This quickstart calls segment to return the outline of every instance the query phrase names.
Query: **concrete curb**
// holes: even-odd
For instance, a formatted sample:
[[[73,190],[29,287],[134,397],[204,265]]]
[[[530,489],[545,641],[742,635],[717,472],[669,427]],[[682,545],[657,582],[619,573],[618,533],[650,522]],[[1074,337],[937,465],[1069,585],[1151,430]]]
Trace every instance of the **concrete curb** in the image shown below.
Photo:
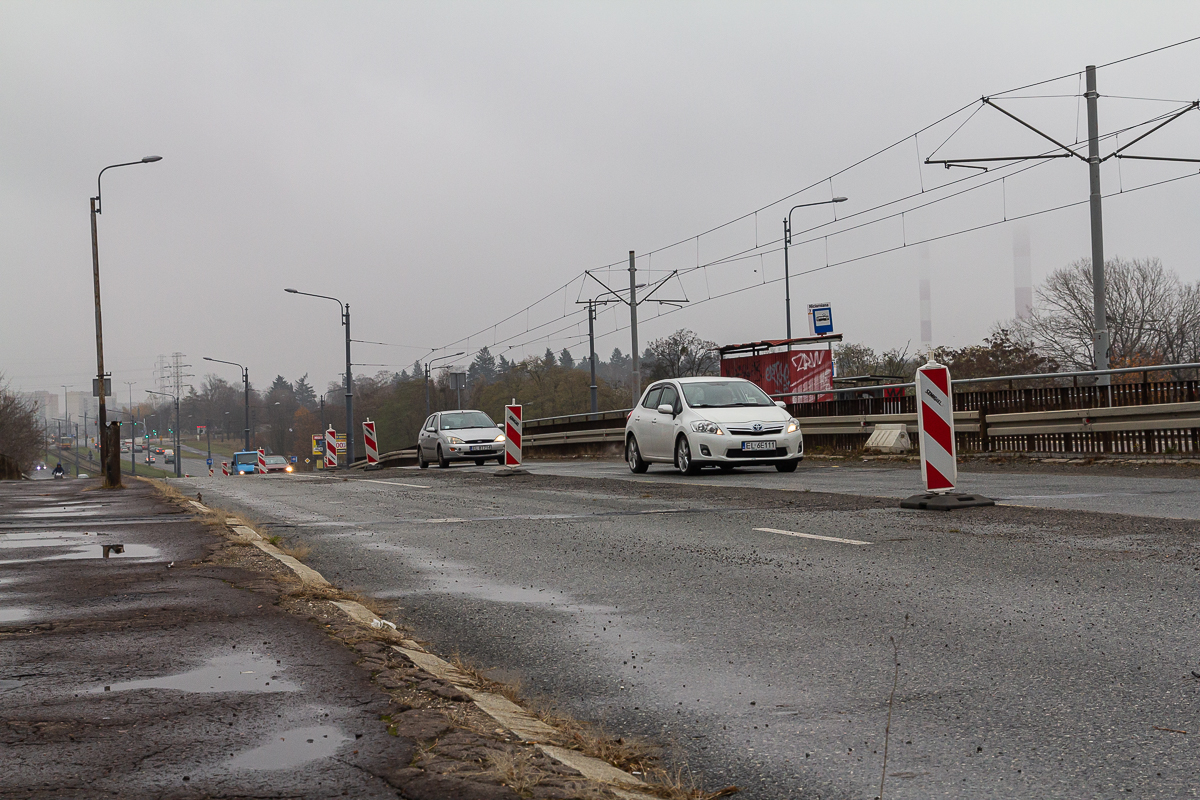
[[[647,785],[637,777],[600,759],[541,741],[557,735],[559,731],[501,695],[464,686],[470,680],[450,663],[426,651],[416,642],[403,639],[403,645],[393,645],[393,649],[405,656],[415,665],[436,677],[449,683],[471,698],[475,705],[499,724],[536,747],[551,758],[581,773],[584,777],[602,784],[623,800],[657,800],[654,796],[636,790]],[[291,569],[305,585],[332,588],[331,584],[318,572],[302,564],[293,557],[283,553],[238,519],[226,518],[226,523],[237,538],[253,545]],[[328,601],[352,620],[376,630],[381,620],[360,603],[344,600]],[[189,504],[203,512],[208,513],[212,510],[197,501],[188,500]]]

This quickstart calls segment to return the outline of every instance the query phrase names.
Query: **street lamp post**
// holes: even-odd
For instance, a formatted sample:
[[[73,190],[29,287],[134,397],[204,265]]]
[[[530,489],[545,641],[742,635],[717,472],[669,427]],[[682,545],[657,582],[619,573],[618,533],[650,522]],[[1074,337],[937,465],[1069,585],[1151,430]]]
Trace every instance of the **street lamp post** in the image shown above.
[[[244,449],[248,451],[251,447],[250,438],[250,408],[249,395],[248,368],[236,363],[203,356],[203,360],[237,366],[242,370],[242,374],[244,385],[245,413],[245,424],[244,437],[245,435]]]
[[[345,342],[346,356],[345,379],[346,414],[346,436],[347,450],[346,469],[350,468],[354,461],[354,441],[352,400],[353,396],[352,383],[350,308],[348,303],[343,304],[338,298],[299,291],[293,288],[286,288],[285,292],[301,295],[333,300],[342,310],[342,323],[345,328]]]
[[[430,400],[429,381],[431,373],[430,365],[434,362],[454,358],[465,354],[463,352],[457,353],[437,358],[430,361],[426,361],[424,369],[426,403],[427,419],[430,413]]]
[[[98,393],[98,435],[101,454],[101,468],[104,488],[118,488],[122,485],[119,467],[119,446],[116,455],[110,455],[110,447],[108,442],[107,419],[105,396],[105,378],[102,329],[101,300],[98,254],[97,216],[101,213],[101,179],[104,172],[112,168],[161,161],[161,156],[147,156],[139,161],[108,165],[99,172],[97,180],[97,195],[90,199],[96,333]]]
[[[785,278],[786,331],[786,338],[790,340],[792,336],[792,320],[790,302],[790,285],[788,251],[791,241],[791,215],[796,209],[827,204],[844,202],[849,198],[843,197],[835,197],[830,200],[800,204],[793,207],[784,220],[784,244]]]
[[[179,396],[147,389],[147,393],[160,395],[172,398],[174,400],[175,412],[175,428],[172,441],[174,452],[173,458],[175,471],[175,477],[182,477],[181,464],[181,444],[179,438],[179,426],[180,422],[179,411]]]

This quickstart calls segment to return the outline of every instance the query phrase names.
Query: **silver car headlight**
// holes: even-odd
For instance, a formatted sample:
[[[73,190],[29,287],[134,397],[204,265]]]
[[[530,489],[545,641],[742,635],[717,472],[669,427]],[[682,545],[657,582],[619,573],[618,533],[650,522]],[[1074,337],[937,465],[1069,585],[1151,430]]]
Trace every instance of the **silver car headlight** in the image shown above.
[[[506,438],[504,434],[500,434],[492,441],[497,442],[502,442],[506,441]]]
[[[696,420],[691,423],[691,427],[694,432],[720,435],[724,435],[720,427],[715,423],[705,420]]]
[[[457,437],[451,436],[447,436],[449,443],[454,444],[463,444],[464,442],[463,440]]]
[[[787,425],[786,432],[790,434],[797,431],[800,427],[800,423],[798,419],[794,418],[790,418]]]

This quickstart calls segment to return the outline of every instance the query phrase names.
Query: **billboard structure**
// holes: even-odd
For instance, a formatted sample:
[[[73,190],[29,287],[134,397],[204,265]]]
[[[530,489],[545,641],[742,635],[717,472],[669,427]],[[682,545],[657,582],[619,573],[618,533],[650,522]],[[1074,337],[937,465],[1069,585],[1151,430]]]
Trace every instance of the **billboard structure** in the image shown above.
[[[800,392],[821,392],[833,389],[833,366],[831,349],[790,349],[806,345],[827,344],[842,340],[840,334],[826,336],[806,337],[788,340],[768,340],[754,343],[726,346],[718,349],[721,355],[720,372],[721,376],[742,378],[752,381],[774,398],[797,403],[808,403],[836,399],[833,393],[787,395]]]

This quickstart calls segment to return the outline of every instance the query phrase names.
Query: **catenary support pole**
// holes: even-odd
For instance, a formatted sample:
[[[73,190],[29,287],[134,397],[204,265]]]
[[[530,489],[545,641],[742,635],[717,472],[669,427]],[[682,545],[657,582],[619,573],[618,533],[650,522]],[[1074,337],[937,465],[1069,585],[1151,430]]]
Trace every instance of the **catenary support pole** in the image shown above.
[[[354,461],[354,434],[352,400],[352,381],[350,308],[349,303],[345,303],[344,315],[346,357],[345,387],[346,407],[346,461],[345,468],[349,469]]]
[[[1095,66],[1086,66],[1086,94],[1088,125],[1088,156],[1090,187],[1090,215],[1093,285],[1094,339],[1094,369],[1101,370],[1109,368],[1109,332],[1107,326],[1101,190],[1098,121],[1098,97]],[[1109,385],[1111,378],[1107,375],[1098,376],[1098,385]]]
[[[638,339],[637,320],[636,279],[635,251],[630,250],[629,255],[630,297],[629,303],[631,319],[632,365],[632,404],[636,404],[640,398],[641,390],[640,360]]]
[[[122,486],[118,460],[110,457],[107,430],[107,416],[105,388],[100,282],[98,258],[97,209],[98,197],[90,198],[95,311],[97,358],[97,375],[99,383],[97,430],[101,433],[99,437],[102,484],[104,488],[118,488]]]
[[[245,450],[250,450],[250,410],[249,391],[248,368],[243,367],[244,393],[245,414],[244,445]]]
[[[594,339],[594,324],[596,311],[595,299],[589,301],[588,306],[589,338],[590,391],[590,407],[593,414],[598,413],[598,389],[596,381],[596,359]]]

